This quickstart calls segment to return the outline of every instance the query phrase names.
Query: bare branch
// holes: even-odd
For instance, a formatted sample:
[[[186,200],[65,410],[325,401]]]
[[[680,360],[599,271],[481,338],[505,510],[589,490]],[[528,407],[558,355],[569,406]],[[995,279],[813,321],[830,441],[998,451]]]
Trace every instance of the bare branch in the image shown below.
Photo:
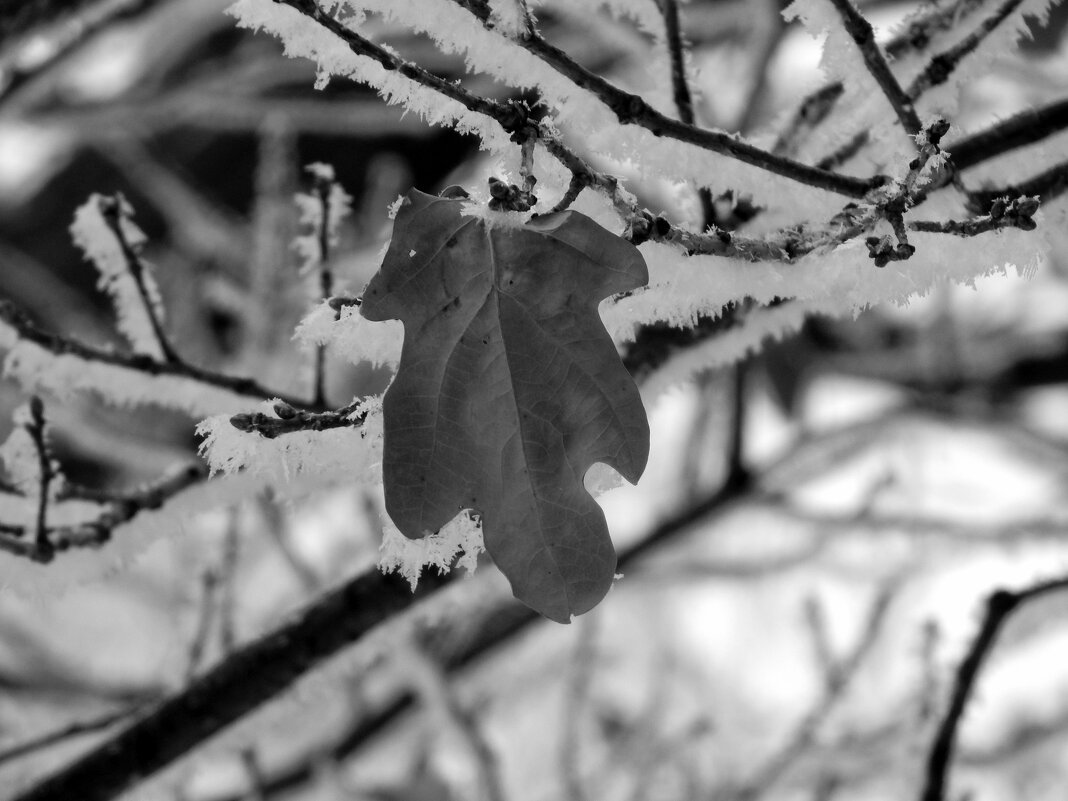
[[[978,632],[957,670],[949,706],[939,726],[927,758],[925,785],[921,795],[921,801],[945,801],[949,769],[955,747],[957,732],[967,704],[973,693],[981,668],[992,649],[1002,625],[1016,610],[1026,603],[1051,593],[1068,590],[1068,576],[1042,582],[1019,591],[997,590],[988,597],[985,616]]]

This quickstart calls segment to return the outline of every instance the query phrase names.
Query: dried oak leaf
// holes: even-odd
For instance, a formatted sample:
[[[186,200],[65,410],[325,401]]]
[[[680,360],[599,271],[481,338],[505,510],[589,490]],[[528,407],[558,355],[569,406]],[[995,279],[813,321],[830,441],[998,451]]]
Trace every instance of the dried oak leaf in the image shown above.
[[[594,462],[605,462],[633,483],[641,476],[648,458],[649,428],[642,401],[597,313],[598,302],[615,293],[637,288],[648,282],[646,263],[634,247],[578,212],[566,211],[537,218],[519,227],[494,226],[460,213],[464,202],[411,191],[402,203],[382,266],[365,291],[360,313],[369,320],[401,319],[405,332],[400,368],[384,399],[384,481],[387,512],[402,533],[414,539],[438,530],[464,508],[480,513],[486,549],[510,582],[515,596],[548,618],[563,622],[596,606],[612,585],[616,560],[603,512],[583,486],[583,476]]]

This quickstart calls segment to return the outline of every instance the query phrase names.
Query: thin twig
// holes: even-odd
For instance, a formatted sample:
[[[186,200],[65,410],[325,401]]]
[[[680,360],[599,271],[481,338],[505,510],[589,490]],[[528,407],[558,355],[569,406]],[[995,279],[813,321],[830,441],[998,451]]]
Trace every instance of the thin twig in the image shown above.
[[[904,91],[904,95],[914,104],[927,90],[948,80],[963,58],[972,52],[1021,4],[1022,0],[1006,0],[991,16],[983,20],[978,29],[955,45],[931,57],[923,71],[916,77]],[[870,139],[870,130],[864,129],[856,133],[852,138],[829,155],[815,162],[819,168],[831,170],[840,166],[857,153]]]
[[[645,128],[655,135],[670,138],[756,166],[783,177],[850,197],[861,198],[877,183],[878,179],[863,179],[840,175],[765,151],[723,132],[704,129],[666,116],[657,111],[641,97],[625,91],[579,64],[563,51],[548,42],[534,29],[527,37],[517,40],[519,44],[578,86],[589,91],[613,112],[621,124],[635,124]],[[451,0],[475,16],[484,26],[488,27],[489,8],[476,0]]]
[[[231,512],[231,517],[224,537],[223,552],[218,574],[220,587],[219,610],[219,639],[221,653],[225,656],[230,654],[234,649],[236,641],[235,625],[236,603],[236,576],[240,551],[240,532],[238,511],[235,507]]]
[[[732,794],[733,801],[752,801],[766,793],[813,743],[820,729],[837,706],[877,642],[892,601],[898,588],[898,582],[892,579],[880,589],[870,608],[860,636],[848,654],[834,663],[826,681],[822,697],[803,718],[786,744],[754,772],[754,780],[738,789]]]
[[[726,481],[731,484],[746,485],[751,478],[746,464],[744,451],[746,419],[746,387],[747,365],[743,359],[732,367],[731,405],[732,415],[730,422],[731,428],[729,434],[726,464],[727,466]]]
[[[398,658],[404,660],[404,667],[412,679],[417,694],[424,705],[438,714],[455,735],[465,744],[479,776],[482,791],[478,796],[489,801],[506,801],[497,756],[483,735],[472,713],[461,704],[447,678],[442,665],[412,637],[399,648]]]
[[[219,581],[219,577],[215,570],[209,568],[203,571],[201,578],[201,595],[198,611],[197,623],[188,648],[187,667],[185,673],[185,680],[187,684],[195,676],[203,658],[206,648],[215,606],[215,599]]]
[[[274,397],[283,398],[288,404],[313,410],[317,408],[305,400],[294,398],[263,386],[253,379],[226,375],[203,369],[180,360],[176,362],[164,362],[139,354],[124,354],[83,344],[77,340],[45,332],[32,323],[28,315],[10,300],[0,298],[0,321],[14,329],[20,338],[39,346],[57,356],[73,356],[85,361],[116,366],[151,376],[174,376],[192,379],[204,384],[228,390],[237,394],[261,400]]]
[[[338,410],[322,412],[313,412],[298,410],[281,400],[274,405],[275,418],[263,413],[241,413],[231,417],[230,422],[235,428],[248,433],[254,432],[265,438],[270,439],[282,435],[299,431],[321,431],[330,429],[362,426],[366,413],[355,413],[363,399],[359,399],[351,404]]]
[[[118,243],[128,270],[134,282],[144,310],[165,361],[174,364],[182,361],[167,337],[158,314],[155,302],[149,295],[146,283],[147,268],[139,253],[129,240],[123,227],[125,200],[120,192],[112,197],[103,197],[98,200],[99,212]]]
[[[686,73],[685,52],[680,29],[678,6],[676,0],[659,0],[665,27],[665,36],[672,67],[672,80],[673,98],[680,121],[693,126],[696,121],[692,97]],[[700,186],[697,190],[703,218],[703,229],[713,224],[716,217],[714,204],[711,191],[707,186]]]
[[[997,636],[1003,624],[1015,611],[1028,602],[1055,592],[1068,590],[1068,576],[1041,582],[1019,591],[997,590],[988,597],[985,615],[979,630],[957,670],[949,705],[937,731],[928,754],[924,787],[920,797],[922,801],[945,801],[948,776],[959,726],[968,702],[972,696],[981,668],[996,642]]]
[[[130,716],[141,708],[143,704],[135,704],[126,708],[110,712],[90,720],[74,722],[55,730],[29,739],[21,743],[15,744],[0,751],[0,764],[16,759],[80,735],[99,732]]]
[[[319,172],[314,172],[314,188],[320,203],[320,222],[318,230],[319,258],[320,297],[325,300],[333,295],[333,273],[329,263],[330,255],[330,230],[331,196],[334,186],[333,181]],[[321,344],[316,348],[315,359],[314,391],[313,396],[316,406],[325,408],[325,362],[326,348],[325,344]]]
[[[207,478],[207,468],[201,463],[191,463],[169,472],[156,481],[132,491],[115,493],[88,489],[68,484],[61,489],[55,500],[78,499],[99,503],[106,506],[96,518],[77,524],[46,529],[48,546],[42,549],[35,543],[0,536],[0,550],[39,562],[49,562],[55,553],[78,547],[96,547],[108,541],[114,528],[133,519],[142,511],[158,508],[171,497]],[[19,538],[25,535],[26,527],[3,524],[0,528],[0,533]]]
[[[852,0],[830,0],[841,16],[846,30],[860,49],[866,67],[886,97],[906,132],[912,136],[918,135],[922,127],[910,95],[905,92],[891,71],[875,39],[873,28],[853,4]]]
[[[963,59],[975,51],[984,40],[1022,4],[1023,0],[1005,0],[993,14],[983,20],[975,31],[955,45],[933,57],[922,72],[913,80],[905,91],[908,98],[915,101],[928,89],[946,82]]]
[[[1007,228],[1018,228],[1026,231],[1033,230],[1038,226],[1033,217],[1039,207],[1039,201],[1037,197],[1020,196],[1010,202],[1001,197],[993,202],[991,212],[986,215],[961,221],[954,220],[936,221],[909,221],[906,228],[913,231],[954,235],[961,237],[969,237],[995,230]]]
[[[49,538],[46,523],[47,512],[50,501],[49,493],[52,483],[57,477],[47,440],[43,403],[38,396],[33,396],[29,403],[30,421],[24,425],[33,442],[38,460],[38,488],[37,509],[35,525],[35,547],[45,561],[50,560],[54,552],[54,547]]]
[[[274,542],[283,558],[304,589],[310,594],[322,588],[322,583],[316,572],[294,550],[287,538],[287,526],[279,505],[269,488],[266,492],[258,498],[258,507],[269,537]]]

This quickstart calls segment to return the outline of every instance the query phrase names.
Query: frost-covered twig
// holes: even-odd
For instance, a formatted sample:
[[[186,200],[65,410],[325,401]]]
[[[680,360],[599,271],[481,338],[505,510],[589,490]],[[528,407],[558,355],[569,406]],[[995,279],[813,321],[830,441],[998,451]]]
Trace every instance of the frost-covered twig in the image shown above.
[[[316,408],[306,401],[281,394],[262,385],[254,379],[226,375],[198,367],[181,360],[174,362],[162,362],[142,354],[122,354],[112,350],[93,347],[74,339],[43,331],[34,324],[26,313],[10,300],[0,298],[0,322],[13,328],[19,337],[35,344],[55,355],[76,357],[85,361],[117,366],[150,376],[177,376],[191,379],[198,382],[228,390],[237,394],[258,399],[277,397],[285,398],[287,403],[298,407]]]
[[[830,0],[841,16],[846,29],[860,50],[867,68],[889,102],[906,132],[914,137],[921,131],[921,124],[911,98],[903,89],[891,71],[875,39],[874,32],[871,25],[856,8],[851,0]]]
[[[1001,197],[993,202],[990,212],[986,215],[961,221],[952,220],[942,221],[909,221],[906,228],[913,231],[947,234],[964,237],[973,236],[990,231],[1010,227],[1019,228],[1023,230],[1033,230],[1036,226],[1033,216],[1039,207],[1038,197],[1021,196],[1011,201]]]
[[[936,36],[959,25],[973,13],[982,8],[983,3],[976,0],[958,0],[950,5],[931,7],[924,16],[914,20],[903,30],[888,41],[884,49],[887,56],[894,60],[900,59],[911,52],[921,52],[927,49]],[[820,125],[828,116],[844,92],[844,85],[839,81],[833,81],[815,90],[803,98],[790,121],[780,134],[773,149],[775,153],[789,154],[799,145],[804,136]],[[851,143],[854,148],[843,159],[852,156],[867,139],[866,130],[861,140]],[[829,157],[818,162],[829,169],[840,163]],[[942,58],[935,56],[932,61],[943,62]]]
[[[982,20],[978,28],[955,45],[931,58],[925,68],[909,85],[905,92],[910,99],[915,100],[928,89],[941,84],[948,80],[956,68],[965,57],[974,52],[985,39],[1021,5],[1024,0],[1005,0],[991,15]]]
[[[997,590],[988,597],[986,610],[980,629],[957,670],[949,705],[937,731],[928,754],[924,789],[920,801],[945,801],[949,769],[959,725],[968,702],[972,696],[980,670],[993,647],[1001,627],[1008,618],[1025,603],[1052,593],[1068,590],[1068,576],[1038,583],[1019,591]]]
[[[364,399],[360,399],[338,410],[317,413],[299,410],[281,400],[274,404],[275,418],[259,412],[238,414],[231,417],[230,422],[235,428],[248,433],[254,432],[266,438],[274,438],[281,435],[298,431],[320,431],[337,428],[361,426],[366,414],[354,414]]]
[[[975,51],[982,42],[1014,11],[1020,6],[1023,0],[1006,0],[993,14],[983,20],[977,30],[955,45],[932,56],[925,67],[904,91],[905,95],[911,102],[915,102],[929,89],[945,83],[951,76],[964,57]],[[837,149],[831,154],[817,161],[817,166],[829,170],[838,167],[858,152],[869,141],[870,132],[867,128],[860,131],[850,140]]]
[[[126,208],[126,200],[119,194],[113,197],[98,197],[97,202],[100,214],[118,243],[128,271],[134,283],[144,311],[160,351],[167,362],[176,363],[181,361],[165,333],[157,309],[157,301],[150,294],[146,281],[146,267],[137,249],[127,236],[124,227]]]
[[[706,129],[668,117],[657,111],[641,97],[625,91],[579,64],[563,51],[546,41],[537,31],[532,29],[518,43],[578,86],[591,92],[614,113],[621,124],[637,124],[657,135],[688,143],[711,152],[730,157],[789,179],[850,197],[861,198],[878,182],[873,179],[863,179],[842,175],[810,166],[756,147],[724,132]],[[485,26],[489,26],[489,7],[473,0],[451,0],[472,13]],[[281,0],[290,4],[298,0]]]

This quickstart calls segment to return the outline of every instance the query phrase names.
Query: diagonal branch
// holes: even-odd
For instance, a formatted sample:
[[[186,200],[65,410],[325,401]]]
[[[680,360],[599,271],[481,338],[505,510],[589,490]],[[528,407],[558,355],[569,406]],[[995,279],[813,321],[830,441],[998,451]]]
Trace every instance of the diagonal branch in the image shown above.
[[[1068,99],[1064,99],[1043,107],[1024,111],[974,134],[963,138],[949,145],[954,165],[958,170],[964,170],[1009,151],[1035,143],[1053,134],[1068,128]]]
[[[112,738],[104,742],[46,780],[15,797],[14,801],[103,801],[114,798],[239,718],[292,686],[299,677],[345,646],[364,637],[372,628],[433,595],[449,583],[452,576],[425,576],[414,594],[405,579],[394,574],[384,575],[372,569],[323,597],[287,623],[241,649],[175,695],[167,699]]]
[[[932,56],[925,67],[903,92],[910,102],[915,102],[929,89],[942,84],[948,80],[964,58],[976,50],[983,41],[1014,11],[1020,6],[1023,0],[1007,0],[990,16],[984,19],[973,33],[949,48]],[[855,136],[831,154],[819,160],[816,165],[825,169],[834,169],[856,154],[870,139],[870,132],[866,129],[857,132]]]
[[[261,400],[267,398],[281,398],[291,405],[313,409],[314,405],[303,400],[287,396],[262,385],[254,379],[227,375],[198,367],[181,360],[174,362],[160,362],[147,356],[136,354],[123,354],[83,344],[77,340],[45,332],[35,326],[25,312],[8,299],[0,299],[0,322],[14,329],[19,338],[33,343],[58,356],[70,355],[86,361],[117,366],[152,376],[178,376],[231,391],[237,394]]]
[[[902,88],[891,71],[876,42],[872,26],[856,8],[851,0],[830,0],[842,17],[846,30],[859,48],[869,71],[890,103],[905,131],[912,136],[916,136],[922,127],[911,98]]]
[[[993,647],[1002,625],[1014,612],[1027,602],[1054,592],[1068,590],[1068,576],[1039,583],[1020,591],[997,590],[988,597],[986,611],[982,624],[965,657],[958,667],[949,706],[940,724],[928,755],[925,784],[920,801],[945,801],[949,768],[956,742],[956,735],[967,704],[973,693],[981,669]]]
[[[576,85],[589,91],[614,113],[621,124],[635,124],[647,129],[657,136],[663,136],[750,164],[789,179],[850,197],[861,198],[878,183],[878,179],[864,179],[840,175],[765,151],[726,133],[702,128],[669,117],[657,111],[639,96],[625,91],[579,64],[563,51],[548,42],[532,29],[518,44],[539,58]],[[479,0],[451,0],[469,11],[485,26],[489,25],[489,8]]]
[[[124,214],[123,206],[125,202],[121,193],[112,197],[100,199],[98,203],[100,213],[116,240],[137,290],[138,295],[158,345],[165,361],[169,363],[177,363],[181,361],[165,333],[160,318],[156,304],[149,294],[146,284],[146,266],[137,250],[130,241],[123,228]]]
[[[615,113],[620,122],[637,124],[660,136],[665,136],[754,165],[795,181],[854,198],[862,198],[879,180],[844,176],[772,154],[722,132],[703,129],[668,117],[655,110],[641,98],[626,92],[586,69],[532,30],[518,44],[540,58],[577,85],[590,91]],[[498,122],[507,133],[519,133],[527,122],[525,115],[513,104],[503,104],[472,94],[465,89],[395,55],[352,30],[323,11],[314,0],[278,0],[317,22],[343,40],[354,53],[371,58],[388,70],[398,72],[406,77]],[[490,26],[490,8],[477,0],[451,0],[469,11],[485,26]]]

